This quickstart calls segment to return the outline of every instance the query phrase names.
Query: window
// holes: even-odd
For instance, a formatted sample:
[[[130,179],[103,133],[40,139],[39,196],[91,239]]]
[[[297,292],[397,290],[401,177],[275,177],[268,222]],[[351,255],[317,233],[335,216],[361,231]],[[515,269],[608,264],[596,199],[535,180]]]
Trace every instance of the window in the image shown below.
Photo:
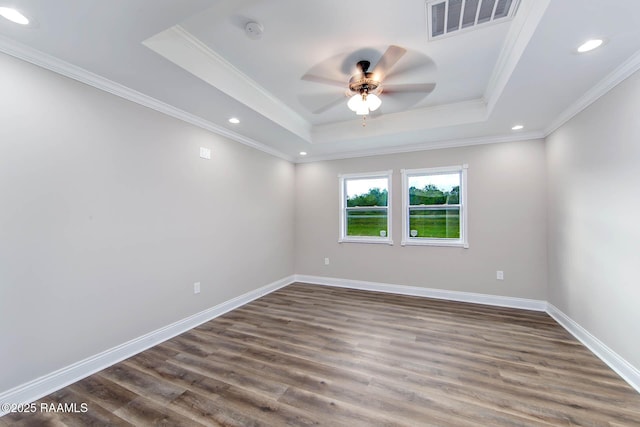
[[[391,212],[389,208],[389,203],[391,199],[391,181],[392,171],[387,171],[363,174],[354,174],[340,175],[340,237],[339,242],[381,243],[392,244],[391,235]]]
[[[457,246],[468,247],[467,236],[466,179],[467,165],[459,166],[438,168],[402,170],[403,184],[403,228],[402,245],[420,245]]]

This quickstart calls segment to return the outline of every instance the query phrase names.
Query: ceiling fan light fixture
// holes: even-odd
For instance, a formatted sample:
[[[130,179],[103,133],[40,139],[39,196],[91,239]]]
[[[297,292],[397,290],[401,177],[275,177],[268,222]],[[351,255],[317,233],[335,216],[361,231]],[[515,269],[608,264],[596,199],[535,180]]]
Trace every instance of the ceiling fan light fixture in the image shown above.
[[[348,107],[358,115],[366,115],[380,107],[382,102],[378,96],[374,94],[369,94],[366,92],[353,95],[348,102]]]
[[[347,105],[350,110],[354,111],[354,112],[358,110],[363,103],[361,94],[354,94],[349,100]]]
[[[363,115],[368,115],[370,111],[368,107],[367,106],[363,104],[358,110],[357,109],[355,114],[365,116]]]
[[[370,111],[374,111],[378,109],[381,105],[382,101],[381,100],[377,95],[373,94],[368,94],[366,98],[366,100],[368,107]]]

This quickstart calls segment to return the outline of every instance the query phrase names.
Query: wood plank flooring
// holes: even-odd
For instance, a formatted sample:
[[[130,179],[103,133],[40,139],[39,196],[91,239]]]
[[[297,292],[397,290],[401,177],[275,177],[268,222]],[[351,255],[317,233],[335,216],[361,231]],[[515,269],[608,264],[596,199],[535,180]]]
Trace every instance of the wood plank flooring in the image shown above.
[[[39,404],[87,403],[87,411],[75,413],[38,412],[34,414],[11,414],[0,418],[0,426],[176,425],[241,426],[327,425],[332,426],[640,426],[640,395],[546,314],[527,311],[311,285],[294,284],[266,296],[41,399]]]

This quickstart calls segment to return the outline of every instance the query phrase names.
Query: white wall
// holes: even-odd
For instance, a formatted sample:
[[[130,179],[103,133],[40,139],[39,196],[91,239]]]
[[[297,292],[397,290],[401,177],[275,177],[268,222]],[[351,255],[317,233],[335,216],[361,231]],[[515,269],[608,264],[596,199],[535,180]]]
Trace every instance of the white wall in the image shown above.
[[[262,153],[154,111],[10,57],[0,54],[0,387],[1,392],[294,273],[293,264],[294,165]],[[199,159],[200,146],[212,148],[212,161]],[[192,289],[195,281],[202,283],[202,293],[194,296]]]
[[[640,236],[636,218],[640,215],[640,143],[640,75],[636,74],[550,136],[545,143],[539,140],[292,165],[203,130],[10,57],[0,54],[0,360],[0,393],[291,274],[311,275],[548,300],[635,366],[640,368],[640,341],[635,330],[640,321],[639,253],[635,246]],[[401,169],[455,165],[469,163],[469,249],[437,247],[401,247]],[[393,246],[338,243],[338,174],[375,171],[393,169]],[[200,146],[212,148],[212,160],[197,157]],[[192,285],[200,280],[203,293],[193,296]],[[505,281],[494,279],[497,268],[505,271]]]
[[[546,263],[545,158],[543,140],[496,144],[301,164],[296,165],[296,273],[302,274],[460,291],[545,300],[547,277]],[[401,246],[401,169],[458,165],[468,163],[469,248]],[[339,221],[339,174],[379,171],[393,169],[392,206],[394,246],[372,244],[338,243]],[[505,281],[496,281],[496,270],[504,270]],[[324,257],[330,257],[330,265],[324,266]]]
[[[548,203],[549,285],[549,301],[638,369],[640,369],[640,281],[640,253],[638,246],[640,239],[640,125],[640,74],[636,73],[547,138],[547,154],[549,199]]]

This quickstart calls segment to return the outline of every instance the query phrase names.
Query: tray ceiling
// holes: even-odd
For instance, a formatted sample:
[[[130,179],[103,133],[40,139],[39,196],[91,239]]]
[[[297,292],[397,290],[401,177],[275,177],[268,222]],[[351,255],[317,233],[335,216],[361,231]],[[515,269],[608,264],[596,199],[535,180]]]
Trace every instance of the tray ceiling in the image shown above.
[[[308,159],[332,158],[545,136],[584,105],[593,96],[638,68],[636,52],[640,49],[640,1],[617,0],[615,9],[607,6],[609,2],[522,0],[514,3],[513,14],[489,24],[456,31],[438,38],[429,38],[429,2],[414,0],[390,3],[382,0],[302,2],[291,0],[183,0],[150,0],[103,2],[25,0],[20,8],[38,24],[24,28],[0,20],[0,50],[49,68],[285,158],[299,161],[298,152],[309,152]],[[390,45],[407,50],[382,81],[381,110],[370,115],[364,128],[360,117],[347,108],[346,88],[359,60],[370,60],[372,70]],[[431,84],[431,92],[384,93],[384,86]],[[575,50],[581,42],[594,37],[605,38],[605,45],[596,51],[579,56]],[[247,37],[245,25],[255,21],[263,31],[260,37]],[[510,129],[515,124],[525,125],[517,134]],[[240,124],[229,124],[229,117],[239,117]]]

